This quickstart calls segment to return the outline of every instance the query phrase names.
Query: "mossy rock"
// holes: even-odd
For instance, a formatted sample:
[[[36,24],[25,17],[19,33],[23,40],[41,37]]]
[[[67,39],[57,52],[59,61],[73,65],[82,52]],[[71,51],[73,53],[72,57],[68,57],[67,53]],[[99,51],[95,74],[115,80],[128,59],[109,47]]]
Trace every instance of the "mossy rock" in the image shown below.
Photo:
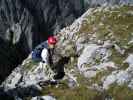
[[[61,86],[61,87],[59,86],[58,88],[54,87],[49,87],[44,89],[44,91],[42,91],[42,95],[51,94],[57,98],[57,100],[103,100],[103,98],[102,94],[98,92],[87,88],[83,86],[80,86],[73,89],[69,88],[66,86]],[[46,90],[47,92],[47,93],[45,92]]]
[[[106,71],[101,71],[97,72],[96,76],[91,78],[90,81],[91,79],[90,85],[93,84],[97,84],[102,86],[102,79],[104,76],[108,76],[112,71],[113,70],[104,70]]]
[[[113,100],[132,100],[133,98],[133,90],[132,90],[129,88],[128,88],[126,84],[121,86],[119,86],[116,84],[112,84],[108,90],[109,95],[115,99]]]
[[[80,34],[85,33],[89,33],[96,34],[98,40],[99,39],[104,40],[105,40],[107,36],[109,40],[111,38],[109,37],[108,36],[110,33],[114,36],[114,40],[120,43],[120,45],[127,45],[127,44],[131,38],[133,30],[132,25],[133,27],[133,15],[127,12],[132,11],[133,11],[133,7],[131,6],[120,6],[122,7],[114,8],[110,8],[109,10],[105,10],[104,8],[100,11],[96,11],[91,13],[91,15],[87,16],[85,21],[82,23],[82,27],[80,28],[79,32],[76,33]]]
[[[122,67],[123,63],[123,62],[126,58],[126,56],[119,53],[116,49],[112,48],[111,51],[112,51],[112,55],[108,58],[116,64],[116,66],[121,67]]]
[[[24,70],[27,71],[29,71],[34,67],[38,66],[39,62],[37,61],[33,61],[32,59],[28,59],[27,63],[24,64],[23,67],[24,65]]]

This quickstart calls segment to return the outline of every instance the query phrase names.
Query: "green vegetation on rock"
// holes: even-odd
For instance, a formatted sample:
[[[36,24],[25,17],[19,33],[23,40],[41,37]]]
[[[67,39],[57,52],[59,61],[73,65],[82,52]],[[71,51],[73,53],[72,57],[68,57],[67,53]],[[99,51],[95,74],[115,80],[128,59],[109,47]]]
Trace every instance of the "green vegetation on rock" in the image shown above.
[[[126,56],[124,55],[122,55],[117,51],[113,48],[112,49],[112,54],[110,58],[110,61],[111,59],[114,63],[115,61],[116,66],[120,68],[120,67],[124,67],[124,69],[128,67],[129,66],[124,66],[127,65],[122,62],[126,59]]]
[[[28,59],[27,63],[24,64],[24,70],[28,71],[32,69],[33,67],[38,65],[39,63],[36,61],[31,60],[33,59]]]
[[[128,56],[129,53],[133,53],[132,48],[132,46],[128,42],[132,40],[133,34],[133,27],[132,29],[133,23],[133,7],[131,6],[122,6],[118,7],[103,7],[94,9],[93,8],[91,13],[83,20],[81,27],[77,33],[73,35],[77,38],[74,40],[77,40],[82,37],[85,39],[81,40],[82,44],[91,43],[97,43],[98,39],[104,42],[106,40],[110,40],[113,45],[116,44],[121,48],[125,50],[125,54],[122,54],[114,47],[109,48],[112,54],[111,55],[108,60],[114,62],[119,69],[123,69],[124,70],[130,66],[126,63],[124,63],[124,61]],[[77,81],[79,84],[79,86],[74,88],[69,88],[66,83],[63,85],[57,87],[53,86],[45,87],[43,91],[42,90],[42,95],[51,93],[59,100],[103,100],[106,98],[106,94],[108,94],[115,100],[132,100],[133,96],[132,90],[128,89],[125,85],[120,86],[116,85],[116,84],[111,86],[108,91],[106,91],[104,95],[103,93],[87,88],[90,86],[91,88],[92,84],[97,84],[98,86],[102,85],[102,78],[103,78],[109,75],[112,71],[117,69],[110,69],[102,71],[97,72],[96,76],[93,77],[89,79],[85,78],[81,73],[74,69],[75,67],[77,62],[77,57],[75,57],[76,53],[75,43],[71,42],[66,43],[66,45],[67,45],[64,50],[64,54],[68,55],[69,57],[73,57],[72,59],[74,60],[70,61],[69,62],[69,63],[65,65],[65,67],[68,71],[73,68],[75,71],[73,74],[77,77]],[[98,56],[93,59],[93,63],[96,65],[103,63],[100,57]],[[91,67],[93,65],[88,64],[87,67]],[[93,36],[93,41],[89,38],[92,38]]]
[[[59,87],[52,86],[52,87],[50,86],[46,88],[44,88],[43,92],[42,90],[42,95],[51,94],[55,97],[58,99],[56,100],[103,100],[103,97],[101,93],[87,88],[83,86],[80,86],[72,89],[70,88],[66,85],[61,85],[63,86],[57,86]]]
[[[118,86],[117,84],[112,84],[108,91],[109,95],[115,99],[113,100],[132,100],[133,98],[133,92],[129,87],[128,89],[127,85]]]
[[[123,70],[127,69],[129,67],[128,63],[124,63],[124,60],[128,57],[129,53],[133,53],[133,49],[132,42],[130,45],[129,43],[133,38],[133,11],[133,7],[131,6],[121,6],[119,7],[103,7],[92,9],[92,11],[90,15],[86,16],[85,20],[83,20],[82,25],[79,31],[74,34],[75,37],[76,35],[76,40],[80,39],[79,38],[83,38],[83,40],[81,39],[81,44],[94,43],[96,44],[98,40],[100,40],[104,42],[106,40],[110,40],[113,45],[117,45],[120,49],[125,50],[124,54],[122,54],[113,46],[109,48],[111,53],[107,61],[113,61],[118,68],[118,69]],[[78,71],[77,65],[78,59],[76,52],[75,41],[71,40],[67,39],[69,40],[63,40],[63,48],[61,48],[62,54],[63,55],[71,58],[70,59],[69,61],[65,66],[66,71],[74,70],[73,73],[76,78],[77,76],[77,81],[79,85],[79,86],[72,88],[68,87],[68,82],[65,81],[57,86],[48,86],[44,87],[41,95],[45,95],[49,94],[54,96],[58,100],[103,100],[106,98],[106,94],[107,94],[113,98],[113,100],[132,100],[133,96],[132,90],[130,90],[127,86],[127,85],[118,86],[117,84],[113,84],[109,89],[109,90],[105,91],[105,94],[101,92],[87,88],[95,84],[102,87],[103,83],[102,78],[105,78],[113,72],[111,71],[118,70],[114,68],[107,68],[107,70],[96,70],[97,73],[95,77],[89,78],[84,77],[84,75]],[[93,66],[94,65],[99,65],[102,63],[106,62],[106,61],[101,61],[102,58],[99,57],[102,57],[98,55],[93,59],[92,64],[86,64],[85,66],[89,68]],[[37,62],[29,61],[29,63],[25,64],[25,69],[27,70],[32,69],[33,66],[38,64]],[[93,41],[89,38],[92,38],[93,36]]]
[[[102,78],[105,76],[109,75],[111,72],[111,70],[106,70],[108,71],[99,71],[96,75],[96,76],[91,78],[91,82],[90,86],[92,84],[96,84],[101,85],[102,83]]]
[[[131,12],[133,11],[133,7],[131,6],[123,6],[119,8],[112,8],[114,9],[109,8],[111,9],[104,8],[100,11],[94,10],[94,12],[86,18],[88,19],[86,20],[82,23],[82,28],[81,26],[79,33],[78,31],[78,35],[80,33],[94,33],[96,34],[98,39],[105,40],[107,37],[107,39],[111,39],[115,40],[115,41],[120,43],[120,45],[127,45],[127,44],[131,38],[133,30],[132,25],[133,27],[133,16]]]

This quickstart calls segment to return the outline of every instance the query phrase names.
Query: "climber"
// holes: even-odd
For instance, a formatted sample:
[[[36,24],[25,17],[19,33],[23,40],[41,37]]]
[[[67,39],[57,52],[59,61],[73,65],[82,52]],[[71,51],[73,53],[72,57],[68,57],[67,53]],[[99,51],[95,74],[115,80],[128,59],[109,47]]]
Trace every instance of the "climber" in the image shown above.
[[[35,61],[42,61],[42,63],[49,65],[54,72],[55,70],[56,71],[54,67],[53,61],[54,49],[57,42],[57,41],[56,37],[52,36],[51,36],[47,39],[49,40],[42,43],[38,46],[36,47],[32,53],[32,59]],[[56,74],[54,77],[54,79],[59,79],[63,78],[65,74],[64,71],[65,70],[61,71],[55,72]],[[58,67],[57,69],[59,69]]]
[[[48,56],[52,56],[52,54],[51,54],[54,49],[55,43],[56,45],[57,40],[54,36],[50,36],[48,39],[48,41],[45,41],[40,44],[36,47],[35,48],[32,52],[32,59],[35,61],[42,61],[44,64],[44,62],[48,64],[49,63],[51,64],[53,62],[49,62],[49,59]]]
[[[44,47],[41,53],[42,62],[48,64],[53,65],[52,57],[54,53],[54,49],[56,42],[57,44],[57,40],[54,36],[50,36],[48,39],[48,40],[47,44],[48,42],[47,47],[42,46]]]

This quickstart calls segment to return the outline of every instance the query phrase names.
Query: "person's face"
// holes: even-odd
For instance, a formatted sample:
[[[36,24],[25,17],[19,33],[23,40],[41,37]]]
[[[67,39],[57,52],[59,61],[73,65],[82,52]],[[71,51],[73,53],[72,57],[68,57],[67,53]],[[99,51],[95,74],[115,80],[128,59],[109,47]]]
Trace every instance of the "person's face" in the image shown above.
[[[49,48],[52,49],[56,48],[55,47],[55,45],[53,44],[49,44]]]

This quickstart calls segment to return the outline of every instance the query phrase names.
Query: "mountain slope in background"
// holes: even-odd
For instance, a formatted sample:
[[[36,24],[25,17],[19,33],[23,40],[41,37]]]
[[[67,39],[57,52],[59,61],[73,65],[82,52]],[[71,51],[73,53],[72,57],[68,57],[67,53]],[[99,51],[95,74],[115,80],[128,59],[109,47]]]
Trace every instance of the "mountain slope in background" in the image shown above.
[[[47,39],[48,36],[58,31],[63,27],[70,24],[75,19],[78,17],[85,11],[80,3],[80,0],[72,0],[74,1],[68,0],[59,0],[55,2],[54,0],[0,0],[0,39],[1,43],[0,48],[1,48],[0,53],[0,81],[3,81],[5,77],[7,77],[15,67],[19,64],[26,58],[33,48],[41,42]]]

